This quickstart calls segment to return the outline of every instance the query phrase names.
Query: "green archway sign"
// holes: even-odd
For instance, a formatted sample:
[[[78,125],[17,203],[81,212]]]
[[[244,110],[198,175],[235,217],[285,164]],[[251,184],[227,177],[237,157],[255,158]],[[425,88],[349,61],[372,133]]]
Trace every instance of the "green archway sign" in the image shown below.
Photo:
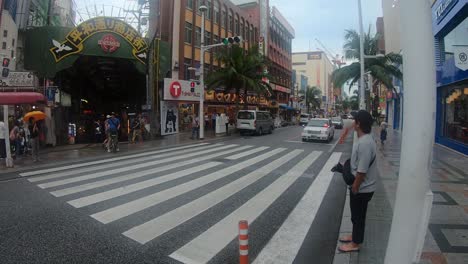
[[[81,53],[85,47],[84,43],[90,38],[99,33],[113,33],[118,35],[128,43],[132,48],[132,53],[135,58],[143,64],[146,64],[146,59],[148,47],[146,42],[134,28],[121,20],[110,17],[98,17],[87,20],[71,30],[65,37],[65,41],[61,42],[56,40],[52,40],[53,45],[50,51],[55,59],[56,63],[71,55]],[[120,45],[117,39],[110,35],[105,35],[99,42],[99,44],[104,51],[108,53],[115,51]]]

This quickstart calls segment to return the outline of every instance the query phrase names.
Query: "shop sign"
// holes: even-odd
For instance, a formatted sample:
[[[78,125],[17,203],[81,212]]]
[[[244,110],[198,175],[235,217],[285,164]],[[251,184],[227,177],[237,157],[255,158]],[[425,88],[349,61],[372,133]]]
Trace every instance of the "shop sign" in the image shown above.
[[[291,93],[291,89],[278,85],[275,85],[273,88],[274,90],[290,94]]]
[[[468,46],[464,45],[466,46],[458,45],[460,46],[454,46],[455,50],[454,48],[455,63],[456,67],[464,71],[468,70]]]
[[[192,89],[192,82],[188,81],[171,79],[166,77],[164,80],[164,100],[175,101],[199,101],[202,93],[201,85],[196,85]]]
[[[100,46],[105,53],[112,53],[116,51],[120,46],[120,42],[111,34],[107,34],[103,36],[101,40],[98,41],[98,45],[100,45]]]
[[[456,4],[459,1],[457,0],[446,0],[441,3],[437,7],[435,10],[435,17],[438,23],[440,23],[443,19],[450,11]]]
[[[321,60],[322,58],[322,53],[320,52],[314,52],[312,53],[308,53],[308,60]]]
[[[178,104],[177,102],[173,102],[161,101],[161,135],[167,135],[174,134],[178,133]]]
[[[130,44],[133,48],[132,53],[134,57],[142,63],[145,64],[148,47],[144,38],[130,25],[116,18],[108,17],[97,17],[88,20],[82,23],[68,33],[64,41],[51,40],[53,45],[50,49],[50,51],[54,57],[56,62],[58,62],[70,55],[80,53],[84,48],[84,42],[93,35],[104,32],[111,32],[120,36]]]
[[[10,71],[9,76],[5,78],[0,80],[0,87],[16,87],[14,88],[21,87],[30,87],[28,88],[34,87],[34,81],[35,77],[33,73],[31,72],[22,72]]]

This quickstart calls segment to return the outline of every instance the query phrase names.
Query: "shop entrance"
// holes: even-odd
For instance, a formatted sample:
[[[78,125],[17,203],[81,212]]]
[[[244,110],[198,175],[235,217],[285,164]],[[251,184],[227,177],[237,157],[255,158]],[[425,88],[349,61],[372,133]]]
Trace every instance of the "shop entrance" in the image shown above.
[[[137,70],[132,60],[126,59],[92,56],[81,56],[75,62],[72,67],[58,73],[57,77],[61,91],[69,95],[71,99],[71,106],[65,109],[64,118],[67,123],[75,123],[77,130],[76,141],[81,143],[96,141],[95,132],[95,125],[96,119],[103,123],[106,116],[115,113],[122,123],[121,134],[120,139],[124,140],[128,138],[129,128],[133,117],[140,113],[142,108],[146,101],[146,78],[144,74]]]

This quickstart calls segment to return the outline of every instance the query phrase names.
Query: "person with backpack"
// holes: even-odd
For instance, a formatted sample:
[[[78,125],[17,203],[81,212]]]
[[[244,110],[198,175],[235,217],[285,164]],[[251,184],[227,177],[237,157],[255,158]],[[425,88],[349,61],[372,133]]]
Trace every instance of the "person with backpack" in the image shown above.
[[[116,151],[119,151],[118,142],[118,133],[120,129],[120,120],[117,118],[116,118],[114,113],[112,113],[111,117],[107,120],[108,126],[108,136],[107,149],[110,154],[111,150],[110,148],[111,146],[111,136],[113,135],[117,135],[116,140],[116,144],[117,148]]]
[[[140,113],[134,120],[132,126],[133,134],[132,139],[132,143],[134,144],[136,140],[137,136],[140,142],[142,142],[143,141],[142,136],[142,121]]]
[[[377,175],[377,167],[375,162],[376,156],[376,146],[375,141],[371,133],[373,119],[369,112],[361,110],[355,114],[354,128],[358,136],[358,140],[353,146],[351,158],[344,165],[338,164],[331,170],[343,173],[343,177],[350,190],[350,199],[351,219],[353,226],[352,235],[345,236],[339,239],[344,244],[339,247],[340,252],[348,252],[359,251],[360,247],[364,239],[365,224],[367,208],[369,201],[371,200],[376,189]]]

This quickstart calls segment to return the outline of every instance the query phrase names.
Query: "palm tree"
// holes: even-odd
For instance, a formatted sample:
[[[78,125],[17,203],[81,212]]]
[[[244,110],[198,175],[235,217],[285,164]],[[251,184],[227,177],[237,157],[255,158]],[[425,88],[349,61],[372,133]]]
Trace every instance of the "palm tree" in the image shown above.
[[[402,73],[397,66],[402,64],[402,56],[399,54],[390,53],[381,57],[365,59],[365,71],[370,73],[373,79],[384,84],[388,89],[392,89],[398,95],[393,84],[392,77],[399,79],[402,79]],[[332,79],[335,87],[342,87],[345,83],[349,84],[349,90],[357,82],[360,80],[360,62],[356,62],[336,70],[333,72]],[[360,59],[360,35],[354,30],[346,30],[344,47],[345,51],[345,57],[348,59]],[[379,35],[377,34],[371,37],[370,27],[368,33],[365,34],[364,41],[364,51],[366,55],[376,55],[378,50],[378,45]]]
[[[310,106],[313,106],[314,111],[315,110],[321,107],[321,90],[315,86],[313,87],[308,86],[306,90],[306,97],[307,109],[307,113],[310,113]]]
[[[253,47],[247,51],[240,47],[235,45],[234,45],[227,50],[224,49],[220,52],[216,54],[216,59],[220,62],[223,67],[207,76],[206,84],[209,89],[224,88],[225,92],[229,92],[234,89],[236,94],[236,102],[237,110],[239,110],[240,98],[240,91],[243,90],[245,98],[244,101],[244,106],[247,110],[248,104],[246,96],[248,91],[253,91],[260,95],[261,94],[271,94],[271,89],[270,85],[262,81],[262,77],[264,77],[263,70],[266,66],[266,62],[263,56],[259,52],[258,47]]]

